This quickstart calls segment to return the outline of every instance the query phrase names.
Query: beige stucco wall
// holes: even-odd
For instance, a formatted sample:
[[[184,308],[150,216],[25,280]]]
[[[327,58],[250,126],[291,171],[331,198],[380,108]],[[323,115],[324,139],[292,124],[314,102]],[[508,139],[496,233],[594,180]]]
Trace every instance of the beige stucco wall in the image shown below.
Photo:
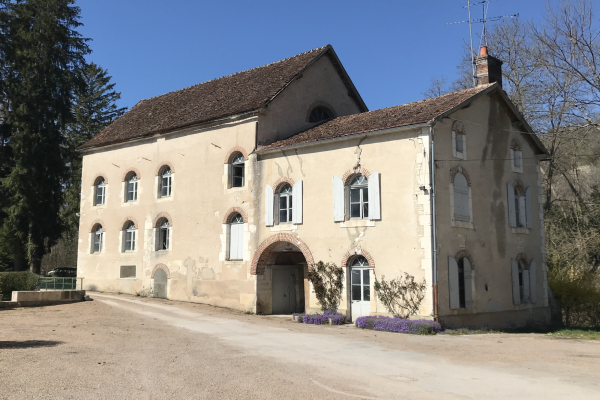
[[[529,142],[511,122],[508,107],[496,96],[485,96],[472,103],[470,107],[458,111],[442,122],[435,125],[437,229],[439,313],[448,324],[459,326],[478,324],[492,326],[521,325],[534,320],[539,321],[547,316],[547,290],[542,217],[541,210],[541,183],[539,173],[539,163]],[[453,310],[449,309],[448,256],[454,257],[460,250],[465,250],[473,257],[473,308]],[[513,305],[511,279],[511,258],[516,258],[519,253],[525,253],[528,260],[536,259],[537,268],[537,304]],[[455,167],[462,167],[471,180],[472,229],[452,225],[451,186],[451,170]],[[532,204],[533,225],[531,229],[509,227],[507,201],[507,183],[513,183],[519,179],[526,187],[533,187]],[[452,127],[456,120],[463,121],[466,137],[467,160],[453,157],[452,144]],[[510,144],[514,138],[521,143],[523,151],[523,173],[511,172]]]
[[[141,141],[85,152],[83,161],[82,194],[78,258],[78,276],[84,277],[84,287],[88,289],[146,295],[150,294],[152,285],[151,273],[157,264],[165,264],[169,269],[168,298],[173,299],[200,302],[252,311],[255,303],[255,277],[249,274],[249,263],[255,227],[252,192],[254,174],[252,160],[246,162],[246,183],[244,188],[227,188],[225,161],[228,153],[238,145],[248,154],[253,150],[257,125],[256,117],[203,130],[195,129]],[[245,249],[243,261],[226,261],[224,245],[226,238],[222,222],[231,207],[240,207],[249,216],[245,228]],[[153,223],[161,213],[169,214],[171,223],[171,249],[164,251],[154,251]],[[128,219],[135,221],[138,229],[137,250],[131,253],[120,252],[120,232]],[[169,163],[174,171],[172,197],[157,198],[158,170],[165,163]],[[139,171],[138,200],[134,202],[124,202],[124,176],[132,167]],[[91,254],[91,230],[95,222],[101,222],[105,232],[105,245],[101,254]],[[93,206],[93,183],[97,175],[103,175],[107,181],[105,205]],[[137,265],[137,279],[120,279],[120,265]]]
[[[271,227],[265,226],[263,211],[258,219],[258,236],[261,242],[281,232],[290,233],[306,244],[316,262],[321,261],[334,263],[345,268],[342,264],[345,254],[369,254],[375,265],[371,273],[371,314],[386,314],[384,307],[376,299],[372,284],[376,273],[378,278],[394,279],[403,271],[427,282],[427,296],[420,310],[420,315],[431,316],[432,311],[430,225],[428,198],[418,187],[429,184],[428,158],[423,156],[424,148],[428,150],[427,131],[411,130],[364,138],[359,138],[263,155],[259,154],[258,173],[262,191],[267,184],[275,188],[277,181],[284,177],[303,182],[303,224],[284,224]],[[333,213],[332,175],[342,177],[358,164],[370,172],[378,171],[380,175],[381,197],[381,220],[373,221],[362,220],[356,221],[334,222]],[[271,272],[267,267],[264,275],[258,275],[258,288],[270,286]],[[308,299],[308,311],[320,309],[311,289]],[[270,313],[269,292],[264,297],[259,293],[265,313]],[[348,292],[343,298],[340,308],[341,312],[348,312]]]
[[[327,56],[323,56],[306,69],[301,79],[296,79],[270,102],[264,113],[259,116],[259,126],[257,138],[258,145],[265,145],[280,140],[307,129],[315,125],[308,122],[307,115],[314,106],[322,103],[332,108],[336,116],[355,114],[361,111],[353,98],[348,95],[348,91],[340,76]]]

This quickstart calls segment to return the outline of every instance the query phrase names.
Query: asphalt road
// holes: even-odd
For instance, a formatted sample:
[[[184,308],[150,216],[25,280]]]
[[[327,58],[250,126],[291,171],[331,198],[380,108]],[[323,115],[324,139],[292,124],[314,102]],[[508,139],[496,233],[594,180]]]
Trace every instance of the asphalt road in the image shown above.
[[[387,399],[600,399],[600,342],[555,339],[542,335],[526,335],[418,336],[362,330],[350,325],[341,327],[317,326],[292,323],[289,318],[255,316],[198,304],[93,293],[94,301],[65,305],[0,311],[0,399],[160,399]]]

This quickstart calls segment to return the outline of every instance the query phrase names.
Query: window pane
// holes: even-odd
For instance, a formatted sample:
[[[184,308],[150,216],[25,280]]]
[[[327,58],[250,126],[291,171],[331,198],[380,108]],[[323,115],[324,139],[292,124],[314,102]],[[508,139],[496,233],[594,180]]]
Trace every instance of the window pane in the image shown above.
[[[361,282],[361,271],[359,270],[352,270],[352,284],[360,284]]]
[[[368,286],[363,286],[363,300],[368,301],[370,301],[370,286],[366,285]]]
[[[463,138],[464,138],[462,134],[457,134],[456,137],[456,151],[462,153],[463,151]]]
[[[360,201],[360,191],[361,189],[354,188],[350,190],[350,199],[351,203],[359,203]]]
[[[369,285],[370,283],[369,275],[369,271],[370,270],[366,269],[364,270],[363,271],[363,284],[365,285]]]
[[[290,204],[290,207],[288,211],[289,222],[292,222],[293,218],[292,213],[293,211]]]
[[[368,202],[368,190],[369,189],[365,188],[360,189],[362,190],[362,198],[363,202]]]
[[[280,196],[279,199],[279,206],[281,210],[286,209],[287,207],[287,197],[285,196]]]
[[[361,217],[365,218],[368,218],[369,214],[368,203],[364,203],[363,206],[363,216]]]
[[[351,204],[351,210],[350,214],[351,218],[360,218],[360,204]]]
[[[287,212],[284,208],[283,210],[280,210],[279,215],[279,222],[282,223],[288,222],[287,217]]]
[[[361,295],[361,286],[359,285],[353,285],[352,288],[352,300],[362,300]]]

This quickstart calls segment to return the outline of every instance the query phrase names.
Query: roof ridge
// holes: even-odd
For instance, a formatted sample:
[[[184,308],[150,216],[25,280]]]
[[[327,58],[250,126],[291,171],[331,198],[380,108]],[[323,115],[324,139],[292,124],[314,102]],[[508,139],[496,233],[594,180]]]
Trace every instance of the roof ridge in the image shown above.
[[[201,85],[222,79],[230,77],[258,69],[263,68],[280,63],[284,62],[297,57],[313,52],[317,51],[321,51],[330,46],[329,44],[324,46],[306,51],[286,58],[281,60],[276,61],[263,65],[251,68],[246,70],[240,71],[227,75],[215,78],[186,87],[165,93],[144,99],[140,100],[138,104],[145,101],[150,100],[174,93],[179,92]]]

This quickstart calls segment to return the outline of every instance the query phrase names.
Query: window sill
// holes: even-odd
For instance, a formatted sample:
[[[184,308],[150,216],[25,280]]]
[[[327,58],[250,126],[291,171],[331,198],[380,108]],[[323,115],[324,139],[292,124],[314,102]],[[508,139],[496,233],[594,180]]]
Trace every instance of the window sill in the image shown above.
[[[135,280],[138,278],[134,277],[127,277],[125,278],[121,277],[118,279],[123,280]]]
[[[227,259],[226,262],[233,263],[241,263],[245,260],[241,259]]]
[[[297,225],[292,223],[286,223],[282,224],[274,225],[270,228],[271,233],[272,232],[294,231],[297,230]]]
[[[173,195],[169,196],[161,197],[158,197],[154,200],[157,202],[161,202],[172,201],[173,199]]]
[[[246,186],[242,186],[244,187],[232,187],[226,188],[225,193],[230,194],[228,193],[232,193],[244,191],[246,190]]]
[[[341,221],[340,227],[342,228],[346,228],[367,227],[375,227],[375,222],[374,220],[362,219],[358,219],[354,220],[349,220],[342,222]]]
[[[474,229],[472,222],[462,221],[458,221],[454,219],[452,219],[451,224],[454,227],[456,227],[468,229]]]
[[[126,255],[133,255],[137,254],[137,250],[128,250],[126,251],[122,251],[121,254]]]
[[[129,201],[125,201],[124,200],[123,205],[135,205],[139,204],[139,200],[131,200]]]
[[[523,169],[522,167],[520,168],[516,168],[513,166],[512,168],[511,166],[511,171],[515,173],[523,173]]]
[[[529,234],[530,228],[522,227],[515,227],[511,228],[513,234]]]

